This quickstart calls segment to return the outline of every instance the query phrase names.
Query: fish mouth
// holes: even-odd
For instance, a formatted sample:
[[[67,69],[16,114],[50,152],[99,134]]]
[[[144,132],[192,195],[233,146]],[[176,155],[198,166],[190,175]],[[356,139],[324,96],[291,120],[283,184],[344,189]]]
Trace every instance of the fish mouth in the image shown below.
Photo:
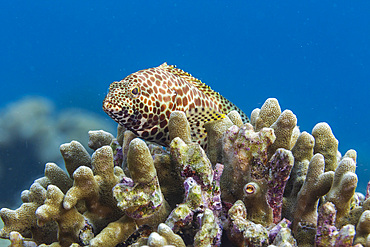
[[[131,108],[126,106],[119,106],[114,104],[108,100],[105,100],[103,104],[103,109],[106,114],[116,122],[121,125],[129,129],[134,128],[132,129],[136,129],[139,128],[142,124],[142,115],[138,109]],[[130,115],[129,112],[133,112]]]
[[[126,122],[129,117],[128,111],[126,107],[124,107],[119,111],[111,110],[104,107],[103,108],[104,112],[106,112],[106,114],[116,122],[122,125]]]

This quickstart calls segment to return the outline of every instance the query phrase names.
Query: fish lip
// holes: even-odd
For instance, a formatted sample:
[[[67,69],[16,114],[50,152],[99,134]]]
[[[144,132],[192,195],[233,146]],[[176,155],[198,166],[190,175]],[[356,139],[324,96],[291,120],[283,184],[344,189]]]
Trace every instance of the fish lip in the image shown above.
[[[128,114],[124,114],[124,111],[120,110],[122,111],[108,111],[110,110],[106,111],[106,113],[110,116],[116,118],[123,117]]]
[[[110,118],[111,118],[118,123],[122,124],[122,120],[129,117],[128,111],[128,107],[122,107],[120,111],[111,110],[103,108],[103,109]]]
[[[122,125],[122,119],[124,119],[116,115],[112,112],[106,112],[110,118],[114,120],[116,122]]]

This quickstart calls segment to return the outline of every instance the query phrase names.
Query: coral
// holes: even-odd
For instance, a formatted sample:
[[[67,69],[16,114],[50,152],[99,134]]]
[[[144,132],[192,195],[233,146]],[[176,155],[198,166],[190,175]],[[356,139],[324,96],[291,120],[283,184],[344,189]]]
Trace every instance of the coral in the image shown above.
[[[278,223],[281,219],[281,215],[283,199],[283,195],[286,183],[293,165],[293,157],[290,151],[283,149],[278,149],[269,162],[263,166],[263,170],[259,170],[253,171],[261,176],[256,179],[256,174],[252,174],[252,182],[247,183],[244,187],[244,202],[247,206],[248,214],[252,214],[247,218],[254,222],[262,224],[266,226],[272,223]]]
[[[286,227],[283,227],[278,233],[276,237],[270,246],[280,246],[284,247],[291,246],[297,246],[296,240],[295,240],[293,236],[290,228]]]
[[[290,177],[287,183],[285,193],[285,204],[284,217],[292,219],[293,215],[291,214],[294,210],[296,202],[297,196],[306,178],[309,163],[313,155],[314,141],[315,143],[313,136],[308,133],[304,131],[299,136],[296,143],[292,149],[292,153],[294,157],[294,165],[291,172]]]
[[[210,122],[204,124],[204,126],[208,134],[207,137],[207,154],[212,164],[221,163],[222,163],[223,155],[222,145],[224,132],[225,133],[233,124],[233,122],[226,116],[225,118],[218,120]],[[234,115],[238,114],[237,111]]]
[[[277,149],[269,161],[268,156],[269,149],[275,140],[274,130],[267,128],[263,128],[258,132],[254,132],[253,128],[249,123],[239,128],[235,125],[229,128],[224,137],[223,154],[223,162],[225,165],[225,171],[221,179],[221,194],[224,201],[233,203],[237,200],[242,199],[247,207],[249,220],[266,225],[279,222],[281,219],[281,214],[285,185],[288,179],[294,160],[290,151],[282,148]],[[245,198],[240,197],[243,193]],[[281,123],[282,116],[278,122]]]
[[[113,195],[117,202],[118,207],[137,222],[139,225],[146,224],[152,226],[156,226],[165,220],[169,213],[169,205],[165,200],[160,188],[155,167],[152,157],[148,148],[144,141],[137,138],[130,143],[127,159],[128,169],[132,178],[124,177],[121,183],[116,184],[113,189]]]
[[[283,195],[286,183],[289,177],[293,164],[294,160],[293,156],[290,151],[286,150],[280,147],[275,153],[268,163],[266,168],[268,172],[268,176],[264,179],[267,181],[267,192],[266,197],[269,205],[272,209],[273,213],[273,223],[277,223],[281,220],[281,216],[283,200]]]
[[[338,141],[336,139],[332,132],[331,128],[330,127],[327,123],[320,123],[316,124],[312,131],[312,135],[314,136],[315,140],[314,153],[321,153],[325,158],[325,171],[335,171],[337,164]]]
[[[222,232],[221,223],[219,218],[221,211],[220,185],[219,181],[224,167],[220,164],[216,164],[214,171],[212,166],[204,151],[198,143],[187,144],[177,137],[170,143],[171,154],[174,159],[173,165],[177,167],[179,173],[184,181],[185,197],[183,203],[179,204],[171,213],[165,223],[172,228],[175,233],[181,232],[185,242],[197,246],[206,246],[211,243],[217,246],[221,244],[221,236]]]
[[[0,212],[4,225],[0,232],[0,237],[11,240],[11,246],[93,246],[191,246],[269,246],[335,246],[370,245],[370,203],[369,188],[365,196],[355,192],[358,181],[355,173],[357,153],[349,149],[342,158],[338,151],[338,143],[327,123],[319,123],[313,128],[312,135],[298,129],[296,116],[289,110],[282,111],[277,100],[272,98],[266,101],[261,108],[253,110],[250,123],[242,123],[241,118],[237,112],[230,112],[225,118],[205,123],[208,143],[205,150],[194,140],[184,112],[172,112],[169,122],[170,145],[166,148],[147,143],[135,137],[134,133],[121,127],[117,127],[117,136],[101,130],[89,132],[89,146],[95,152],[91,155],[78,140],[61,145],[60,149],[65,165],[66,171],[54,163],[46,163],[43,177],[36,179],[29,189],[21,193],[22,205],[14,210],[3,208]]]
[[[370,210],[367,210],[363,212],[360,218],[356,227],[356,235],[354,243],[357,244],[362,244],[365,246],[369,246],[370,242]]]
[[[293,129],[295,128],[297,123],[297,119],[295,115],[289,110],[284,110],[280,115],[276,121],[270,126],[274,131],[275,136],[276,138],[272,145],[269,147],[268,152],[268,157],[271,157],[275,152],[278,148],[283,148],[289,150],[291,149]]]
[[[122,148],[122,161],[123,159],[122,167],[126,173],[127,171],[127,156],[130,142],[135,138],[136,138],[136,135],[132,132],[128,130],[127,130],[122,133],[124,134],[120,134],[120,132],[118,132],[118,136],[122,136],[123,137],[122,144],[119,140],[121,139],[117,138],[117,139]],[[118,130],[122,130],[123,132],[123,128]]]
[[[159,234],[166,239],[166,240],[169,245],[173,245],[177,247],[185,247],[185,244],[179,235],[173,233],[172,229],[165,224],[161,223],[158,227],[158,234]]]
[[[228,236],[231,242],[238,246],[267,246],[269,241],[267,229],[260,225],[246,219],[247,213],[244,203],[238,199],[234,204],[228,211],[228,219],[226,225]]]
[[[211,186],[213,176],[212,165],[206,155],[203,149],[199,145],[195,144],[190,144],[188,145],[178,137],[173,139],[170,145],[171,151],[171,156],[175,159],[174,161],[175,165],[179,170],[183,178],[192,177],[199,183],[203,186],[207,187]]]
[[[154,165],[157,171],[159,171],[157,174],[161,188],[161,190],[166,200],[172,208],[176,206],[176,204],[181,203],[183,199],[184,191],[183,186],[183,182],[180,174],[178,174],[176,167],[172,163],[170,154],[163,150],[160,151],[164,151],[164,153],[158,154],[154,154]]]
[[[132,233],[134,233],[137,227],[136,223],[133,219],[126,216],[122,216],[121,218],[108,224],[99,234],[90,241],[90,246],[92,247],[109,246],[113,247],[124,241],[129,238]]]
[[[342,227],[337,236],[334,246],[339,246],[348,247],[353,245],[355,234],[356,234],[354,225],[349,224]]]
[[[204,126],[207,132],[207,154],[212,164],[222,163],[223,155],[223,138],[224,134],[232,125],[236,125],[237,127],[241,128],[243,124],[241,117],[237,111],[234,110],[229,112],[225,118],[214,121],[211,121],[204,124]]]
[[[259,169],[257,167],[267,163],[267,150],[276,138],[272,129],[265,128],[258,132],[255,132],[250,124],[246,124],[240,128],[236,126],[231,126],[225,133],[223,144],[223,164],[226,164],[221,180],[222,200],[233,203],[238,200],[241,195],[243,195],[243,187],[248,181],[251,172]]]
[[[329,191],[334,175],[332,171],[328,172],[324,172],[324,157],[320,154],[315,154],[311,160],[308,167],[306,179],[297,197],[297,202],[294,213],[293,227],[293,231],[299,245],[313,245],[314,238],[316,233],[317,219],[318,214],[317,209],[318,200]]]
[[[252,112],[251,117],[251,124],[255,127],[255,131],[259,131],[263,128],[265,127],[269,127],[277,120],[281,113],[281,109],[277,99],[273,98],[268,98],[262,106],[261,109],[256,109]]]
[[[269,230],[269,241],[270,243],[274,241],[278,234],[282,229],[286,228],[290,229],[291,223],[290,221],[284,218],[283,220],[282,220],[277,224]],[[290,235],[292,235],[291,232]],[[283,242],[283,239],[282,240]]]
[[[10,247],[21,247],[25,246],[30,247],[35,247],[38,245],[35,242],[31,241],[27,241],[22,235],[17,232],[11,232],[9,238],[11,242],[11,243]]]
[[[77,141],[72,141],[72,142],[60,145],[60,151],[63,157],[67,171],[68,171],[70,177],[72,177],[76,169],[81,166],[85,166],[91,168],[91,158],[89,154],[86,150],[82,145],[82,144]]]
[[[84,214],[85,216],[93,226],[95,231],[99,231],[103,228],[110,222],[119,219],[123,214],[117,207],[116,202],[112,195],[112,188],[119,182],[120,178],[115,173],[113,161],[113,150],[108,146],[103,146],[95,151],[91,160],[91,168],[85,166],[81,166],[75,170],[73,174],[74,182],[73,186],[66,193],[63,203],[63,207],[66,209],[70,209],[77,205],[78,201],[84,201],[87,210]]]
[[[326,194],[325,200],[334,203],[336,209],[337,221],[337,226],[341,227],[345,224],[347,224],[345,217],[349,214],[351,207],[351,203],[355,194],[355,190],[357,185],[357,175],[355,174],[356,164],[354,160],[345,156],[339,163],[335,171],[334,180],[331,187],[330,191]]]
[[[339,232],[335,226],[336,216],[336,210],[334,204],[330,202],[326,202],[326,203],[322,205],[319,211],[319,214],[317,226],[317,232],[316,236],[315,241],[316,246],[320,247],[320,246],[324,247],[329,246],[342,246],[346,247],[352,246],[355,234],[355,227],[350,224],[343,226]]]
[[[127,158],[128,168],[130,172],[132,178],[135,182],[140,183],[150,183],[156,176],[156,170],[154,166],[153,160],[149,150],[144,142],[137,138],[130,142],[128,154]]]
[[[46,164],[44,177],[35,181],[29,191],[22,192],[22,198],[24,202],[21,207],[14,211],[3,208],[1,217],[4,221],[5,225],[1,232],[2,237],[8,237],[10,232],[14,230],[27,237],[31,237],[37,243],[50,243],[58,241],[61,246],[68,246],[73,243],[87,243],[97,241],[92,232],[99,232],[111,222],[117,220],[123,216],[123,212],[117,207],[112,191],[113,186],[119,182],[122,171],[114,167],[112,149],[108,146],[104,146],[96,150],[91,159],[81,144],[75,141],[61,146],[61,151],[64,156],[67,170],[72,173],[73,181],[58,167],[52,163]]]
[[[170,141],[177,137],[181,138],[184,142],[188,144],[192,143],[191,138],[191,129],[188,121],[187,120],[185,113],[180,111],[175,111],[171,113],[170,118],[168,125],[168,128],[172,130],[169,133],[170,137]]]
[[[215,218],[215,216],[211,210],[207,208],[204,211],[200,220],[200,223],[201,227],[194,237],[194,246],[209,246],[214,245],[219,246],[221,243],[221,231],[222,231],[218,224],[218,222]]]
[[[30,190],[22,194],[22,198],[25,202],[16,210],[12,210],[5,208],[1,209],[0,216],[4,223],[4,227],[0,231],[0,237],[5,238],[9,238],[11,232],[16,231],[25,237],[31,238],[32,236],[33,241],[39,244],[44,243],[51,243],[57,239],[56,228],[57,230],[57,226],[54,222],[41,226],[37,226],[37,218],[35,213],[38,207],[41,206],[46,198],[46,189],[36,182],[31,185]]]
[[[236,110],[231,110],[233,111],[230,111],[227,115],[229,119],[230,119],[232,123],[238,127],[240,127],[244,124],[242,119],[240,115]]]
[[[337,229],[335,226],[336,210],[334,204],[330,202],[326,202],[328,203],[323,204],[320,210],[318,218],[317,228],[317,232],[315,240],[316,247],[334,246],[335,242],[336,236],[338,233]]]
[[[89,131],[88,133],[89,135],[89,139],[88,146],[95,151],[96,150],[101,146],[110,145],[114,138],[114,136],[110,133],[102,130],[99,130],[95,131]]]
[[[63,204],[64,194],[57,186],[53,185],[49,185],[47,188],[46,199],[43,205],[38,208],[35,213],[37,218],[37,222],[38,226],[43,226],[47,223],[51,221],[57,221],[59,230],[58,233],[58,238],[61,245],[68,245],[79,242],[86,243],[93,237],[92,228],[88,223],[85,223],[85,218],[80,214],[76,208],[67,209],[63,208]]]
[[[147,237],[142,237],[135,243],[131,245],[132,247],[141,246],[159,247],[166,246],[184,247],[186,246],[184,242],[180,236],[174,233],[170,227],[163,223],[162,223],[158,225],[157,232],[153,232]]]

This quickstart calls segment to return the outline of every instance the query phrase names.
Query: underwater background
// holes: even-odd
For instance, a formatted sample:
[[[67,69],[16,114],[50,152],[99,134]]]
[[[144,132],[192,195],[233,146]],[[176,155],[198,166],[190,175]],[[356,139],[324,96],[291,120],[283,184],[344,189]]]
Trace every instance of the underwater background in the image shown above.
[[[370,176],[369,110],[370,82],[370,1],[121,1],[13,1],[2,1],[0,11],[0,135],[0,207],[16,207],[22,190],[27,189],[33,180],[41,176],[46,162],[62,163],[58,145],[76,139],[87,147],[87,131],[91,129],[104,129],[115,133],[116,124],[101,110],[102,102],[110,83],[139,70],[160,65],[164,62],[175,65],[197,77],[237,105],[249,115],[253,109],[261,106],[268,97],[277,98],[283,110],[290,109],[296,114],[301,131],[310,132],[317,122],[328,122],[339,142],[339,149],[343,154],[351,147],[358,152],[357,171],[359,182],[357,191],[364,192]]]

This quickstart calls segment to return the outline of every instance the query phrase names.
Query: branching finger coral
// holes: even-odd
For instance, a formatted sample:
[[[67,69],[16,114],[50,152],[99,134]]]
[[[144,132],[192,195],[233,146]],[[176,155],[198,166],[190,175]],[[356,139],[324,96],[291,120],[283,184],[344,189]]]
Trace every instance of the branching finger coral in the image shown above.
[[[131,141],[128,153],[128,159],[127,163],[131,178],[124,177],[122,182],[114,186],[113,190],[113,194],[118,203],[118,207],[130,217],[136,220],[139,225],[144,224],[148,224],[152,226],[156,226],[160,223],[164,221],[168,214],[169,206],[165,200],[161,192],[153,160],[147,145],[141,140],[137,138]]]
[[[326,194],[329,190],[333,181],[334,173],[332,172],[324,172],[325,163],[324,162],[324,157],[320,154],[315,154],[310,161],[305,182],[298,194],[296,209],[294,213],[293,227],[293,231],[299,245],[312,245],[313,243],[316,232],[317,220],[318,213],[317,212],[317,207],[319,198]]]
[[[325,171],[335,171],[337,164],[338,141],[336,139],[332,132],[332,131],[330,127],[327,123],[319,123],[317,124],[316,124],[312,131],[312,135],[314,136],[315,140],[314,154],[315,153],[321,153],[325,158]]]
[[[59,242],[62,246],[65,245],[69,245],[73,243],[83,243],[85,244],[89,242],[93,236],[92,230],[92,226],[85,222],[85,218],[80,214],[76,208],[64,209],[63,204],[64,194],[57,186],[53,185],[49,185],[47,189],[46,199],[43,205],[39,207],[36,211],[37,223],[40,226],[44,226],[48,222],[53,221],[57,221],[59,230],[58,235]]]
[[[289,110],[282,111],[276,99],[268,99],[262,107],[252,112],[251,123],[243,123],[238,112],[232,112],[218,120],[206,122],[207,139],[202,139],[202,145],[193,139],[186,113],[179,111],[172,112],[168,124],[169,147],[163,147],[135,138],[135,133],[118,126],[117,138],[105,131],[91,131],[89,145],[94,151],[92,157],[79,142],[75,141],[61,145],[60,150],[66,166],[66,172],[55,163],[46,163],[45,176],[36,180],[28,190],[23,191],[21,197],[23,204],[16,210],[3,208],[0,213],[4,226],[0,231],[0,237],[10,239],[13,246],[93,247],[140,246],[228,246],[232,244],[239,246],[333,246],[370,245],[370,191],[365,196],[355,191],[358,177],[355,173],[357,153],[350,149],[342,158],[338,153],[338,144],[328,124],[320,123],[315,126],[311,134],[299,131],[296,116]]]
[[[268,231],[262,225],[253,223],[253,222],[246,219],[247,213],[244,203],[239,200],[229,209],[228,215],[228,219],[227,223],[228,233],[229,238],[235,245],[240,246],[268,246]]]
[[[355,194],[355,189],[357,185],[357,176],[355,173],[356,165],[355,161],[351,158],[344,157],[340,162],[337,167],[335,171],[334,180],[332,184],[331,188],[325,198],[326,200],[331,202],[335,205],[337,212],[336,211],[337,219],[337,226],[341,227],[345,224],[347,224],[345,217],[349,214],[351,207],[351,203],[353,198]]]
[[[165,223],[172,228],[175,233],[181,232],[186,244],[192,244],[195,246],[206,246],[211,243],[216,246],[221,245],[221,236],[222,232],[221,223],[219,218],[222,208],[220,194],[220,178],[223,171],[223,166],[218,163],[213,171],[212,166],[204,151],[199,144],[187,144],[177,137],[173,139],[170,145],[171,149],[171,154],[174,159],[174,164],[177,168],[179,173],[184,181],[185,196],[183,203],[179,204],[171,213]]]

